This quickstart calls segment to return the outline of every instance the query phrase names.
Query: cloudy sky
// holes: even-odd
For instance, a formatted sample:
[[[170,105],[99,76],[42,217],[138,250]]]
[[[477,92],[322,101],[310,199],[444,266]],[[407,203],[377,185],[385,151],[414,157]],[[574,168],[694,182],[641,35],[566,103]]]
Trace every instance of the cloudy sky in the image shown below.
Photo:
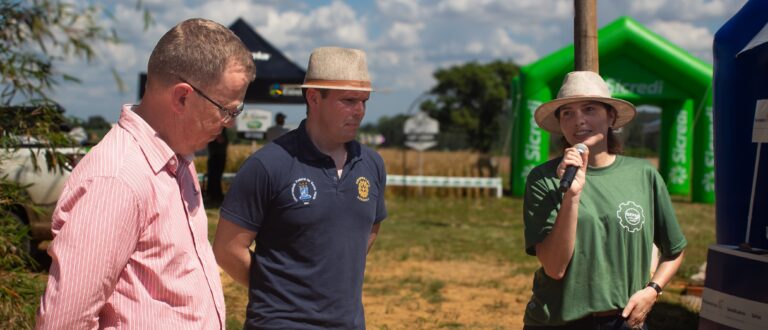
[[[528,64],[573,42],[573,0],[365,0],[361,1],[241,0],[210,1],[190,0],[142,0],[154,16],[156,24],[144,31],[141,14],[135,10],[135,1],[107,0],[97,2],[113,13],[113,20],[104,19],[106,24],[114,27],[124,42],[119,45],[98,45],[99,58],[92,63],[70,62],[61,64],[60,69],[83,80],[81,85],[60,85],[54,95],[70,115],[85,119],[89,116],[100,115],[110,121],[117,121],[121,104],[137,102],[138,74],[146,70],[146,63],[153,46],[163,33],[178,22],[190,17],[204,17],[228,25],[241,18],[301,67],[305,67],[311,50],[316,47],[329,45],[359,48],[367,52],[374,87],[384,91],[372,94],[365,122],[375,122],[378,118],[408,112],[412,101],[435,84],[432,74],[436,69],[470,61],[487,62],[497,59],[510,59],[521,65]],[[598,0],[598,29],[621,16],[629,16],[708,63],[712,62],[711,47],[714,33],[747,1],[743,0]],[[303,107],[254,104],[248,106],[287,113],[289,124],[299,122],[305,116]],[[127,83],[128,91],[120,94],[110,72],[114,67]],[[90,4],[94,0],[73,0]]]

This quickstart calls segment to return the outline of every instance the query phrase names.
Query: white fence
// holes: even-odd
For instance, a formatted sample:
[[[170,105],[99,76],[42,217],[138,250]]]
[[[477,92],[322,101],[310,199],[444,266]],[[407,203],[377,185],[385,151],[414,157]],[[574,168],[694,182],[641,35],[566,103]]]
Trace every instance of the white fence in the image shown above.
[[[501,198],[503,191],[502,178],[498,177],[487,178],[485,177],[462,177],[440,176],[411,176],[395,175],[389,174],[387,177],[387,186],[427,187],[465,188],[486,188],[495,189],[497,198]],[[235,173],[223,173],[222,177],[222,181],[228,181],[234,178]],[[197,175],[202,184],[204,184],[205,177],[202,173]]]
[[[499,177],[485,178],[487,177],[463,177],[441,176],[414,176],[392,175],[387,175],[387,186],[429,187],[469,188],[487,188],[496,189],[496,198],[501,198],[503,192],[502,179]]]

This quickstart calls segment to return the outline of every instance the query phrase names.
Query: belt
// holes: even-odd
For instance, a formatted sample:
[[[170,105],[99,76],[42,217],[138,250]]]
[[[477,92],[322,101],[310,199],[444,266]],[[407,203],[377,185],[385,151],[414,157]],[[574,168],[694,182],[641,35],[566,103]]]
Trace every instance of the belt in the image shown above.
[[[616,310],[612,310],[596,312],[591,313],[592,318],[593,317],[600,317],[617,316],[621,316],[623,309],[614,309]]]

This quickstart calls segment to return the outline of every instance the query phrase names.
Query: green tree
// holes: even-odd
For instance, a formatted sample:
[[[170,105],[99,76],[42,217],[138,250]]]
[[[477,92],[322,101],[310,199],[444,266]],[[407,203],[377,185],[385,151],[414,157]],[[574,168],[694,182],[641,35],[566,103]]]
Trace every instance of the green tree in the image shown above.
[[[107,130],[111,128],[111,125],[106,119],[99,115],[95,115],[97,116],[89,116],[87,120],[84,124],[84,128],[88,129],[97,130],[102,130],[107,129]]]
[[[398,114],[391,117],[387,116],[383,116],[378,119],[376,126],[377,132],[384,136],[384,140],[383,147],[395,147],[400,148],[404,147],[405,137],[403,129],[405,121],[409,118],[404,114]]]
[[[500,131],[506,121],[505,117],[509,101],[509,90],[510,82],[519,72],[519,67],[510,60],[498,60],[485,64],[481,64],[474,62],[438,70],[433,74],[438,83],[430,90],[435,97],[421,103],[420,108],[440,122],[441,131],[449,135],[439,141],[443,142],[454,141],[454,144],[462,144],[455,141],[463,136],[466,145],[475,150],[486,153],[490,151],[504,136]]]
[[[99,115],[89,116],[88,118],[82,125],[88,134],[89,142],[94,144],[99,142],[108,132],[112,126],[105,118]]]
[[[55,152],[57,147],[72,144],[60,127],[66,121],[61,110],[50,97],[50,92],[60,83],[78,82],[78,78],[56,71],[57,64],[68,59],[84,59],[90,61],[96,56],[93,46],[98,43],[114,43],[119,41],[115,32],[100,25],[101,19],[106,15],[102,9],[93,5],[81,7],[67,1],[51,0],[0,0],[0,78],[0,166],[9,151],[17,150],[23,138],[33,138],[45,144],[43,155],[46,159],[50,170],[59,170],[66,162],[65,157]],[[0,172],[0,253],[0,328],[15,329],[32,328],[42,282],[23,270],[32,262],[21,246],[25,243],[27,229],[11,211],[19,205],[29,204],[23,189]],[[151,18],[139,0],[136,8],[145,12],[145,26],[151,23]]]

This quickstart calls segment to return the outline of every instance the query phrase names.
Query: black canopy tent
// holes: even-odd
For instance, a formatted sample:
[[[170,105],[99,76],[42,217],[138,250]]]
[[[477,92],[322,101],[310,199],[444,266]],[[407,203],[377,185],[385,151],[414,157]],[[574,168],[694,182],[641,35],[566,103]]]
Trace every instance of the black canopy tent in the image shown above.
[[[305,71],[291,61],[276,48],[260,35],[242,19],[238,18],[229,28],[239,37],[251,52],[257,68],[256,78],[249,86],[245,98],[245,103],[297,104],[303,104],[304,102],[299,85],[303,82]],[[146,73],[141,73],[139,79],[139,100],[143,96],[146,82]]]

